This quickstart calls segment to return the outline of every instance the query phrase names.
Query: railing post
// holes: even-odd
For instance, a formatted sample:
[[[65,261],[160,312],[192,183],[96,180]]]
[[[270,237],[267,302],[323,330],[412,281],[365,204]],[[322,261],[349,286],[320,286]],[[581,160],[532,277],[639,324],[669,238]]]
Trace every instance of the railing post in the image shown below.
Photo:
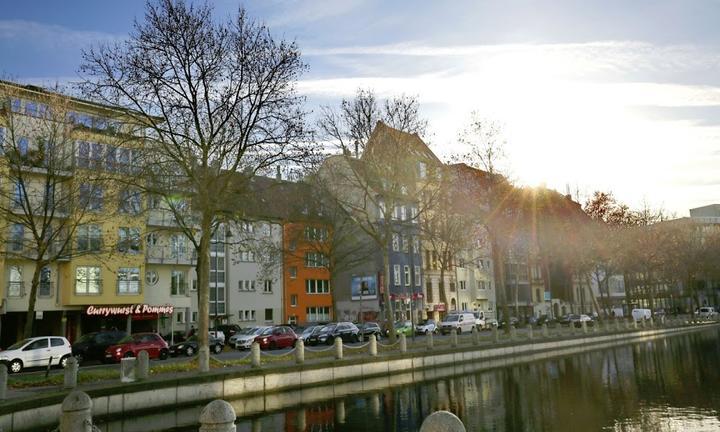
[[[507,324],[510,326],[510,337],[511,341],[515,341],[516,339],[516,328],[510,323]]]
[[[127,358],[122,358],[120,364],[120,374],[121,382],[125,383],[134,382],[136,379],[136,358],[132,357]]]
[[[632,326],[634,330],[637,330],[638,329],[638,325],[636,320],[633,317],[632,322]]]
[[[3,400],[7,398],[8,376],[8,370],[6,364],[0,364],[0,400]]]
[[[305,360],[305,350],[304,343],[303,339],[297,339],[295,346],[295,360],[296,364],[303,364]]]
[[[137,368],[136,375],[138,380],[144,380],[148,379],[149,375],[149,353],[145,350],[143,350],[138,353],[137,362]]]
[[[419,432],[466,432],[466,428],[460,419],[453,414],[447,411],[437,411],[425,418],[420,428]]]
[[[66,389],[71,389],[77,387],[78,363],[76,357],[71,357],[67,360],[65,368],[63,372],[64,376],[64,380],[63,387]]]
[[[433,350],[434,348],[434,337],[433,332],[429,332],[426,336],[427,348],[427,350]]]
[[[457,347],[458,345],[458,339],[457,330],[453,328],[451,331],[450,335],[451,337],[451,346],[453,347]]]
[[[527,329],[528,339],[531,340],[533,339],[533,329],[532,324],[528,324]]]
[[[492,326],[492,330],[493,342],[495,343],[499,343],[499,334],[497,326]]]
[[[581,321],[581,326],[583,334],[587,334],[588,329],[587,328],[587,322],[585,321]]]
[[[476,328],[474,327],[472,331],[473,342],[476,346],[480,345],[480,331]]]
[[[403,353],[407,352],[407,341],[405,333],[401,333],[400,336],[399,340],[399,344],[400,352]]]
[[[615,322],[616,331],[621,331],[621,327],[620,322],[616,317]]]
[[[236,432],[235,419],[236,421],[236,414],[231,404],[223,400],[214,400],[204,407],[199,417],[200,427],[199,432]]]
[[[337,401],[336,406],[336,419],[339,424],[345,424],[346,420],[345,402],[342,399]]]
[[[369,337],[369,355],[373,357],[375,357],[378,355],[377,340],[375,335],[373,334],[372,333]]]
[[[341,337],[337,336],[334,340],[335,355],[335,359],[339,359],[338,360],[343,358],[343,345]]]
[[[549,332],[547,323],[543,323],[542,326],[542,334],[543,338],[548,338],[549,336]]]
[[[261,367],[261,356],[260,347],[259,343],[255,341],[251,345],[251,365],[253,368],[257,368]]]
[[[81,391],[73,391],[66,396],[61,405],[61,415],[59,428],[59,432],[92,432],[92,400],[87,394]]]

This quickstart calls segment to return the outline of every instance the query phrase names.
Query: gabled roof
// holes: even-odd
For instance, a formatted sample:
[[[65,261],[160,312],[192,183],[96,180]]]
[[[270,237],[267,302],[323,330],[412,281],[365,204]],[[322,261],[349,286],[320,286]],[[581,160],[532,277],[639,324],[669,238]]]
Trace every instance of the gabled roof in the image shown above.
[[[382,157],[383,152],[387,151],[389,146],[394,146],[404,148],[410,153],[416,156],[418,160],[423,160],[438,165],[442,163],[419,136],[415,133],[412,134],[395,129],[387,125],[380,121],[378,121],[366,145],[363,153],[360,159],[365,159],[377,156]]]

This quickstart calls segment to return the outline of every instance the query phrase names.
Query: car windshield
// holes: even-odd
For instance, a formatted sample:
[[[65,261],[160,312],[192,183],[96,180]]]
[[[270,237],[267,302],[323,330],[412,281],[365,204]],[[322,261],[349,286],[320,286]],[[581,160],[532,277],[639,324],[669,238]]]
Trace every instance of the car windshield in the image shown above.
[[[261,336],[265,336],[270,335],[273,333],[274,328],[272,327],[266,327],[260,334]]]
[[[22,340],[13,344],[6,349],[8,350],[15,350],[20,348],[30,341],[32,339],[25,339],[23,340]]]
[[[316,327],[309,327],[305,329],[304,330],[302,333],[303,336],[308,336],[312,334],[316,329]]]
[[[93,340],[97,334],[98,333],[89,333],[79,337],[81,338],[77,341],[80,342],[88,342]]]
[[[434,320],[430,319],[429,319],[425,321],[423,325],[430,325],[435,323]]]
[[[445,320],[448,322],[458,321],[459,317],[458,315],[448,315]]]
[[[336,325],[330,325],[323,327],[320,331],[320,333],[329,333],[333,331],[335,329]]]

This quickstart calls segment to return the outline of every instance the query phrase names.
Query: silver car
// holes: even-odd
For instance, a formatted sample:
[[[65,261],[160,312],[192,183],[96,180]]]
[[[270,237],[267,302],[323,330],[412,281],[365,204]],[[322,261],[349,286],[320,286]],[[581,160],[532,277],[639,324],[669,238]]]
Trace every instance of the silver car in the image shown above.
[[[259,327],[253,327],[244,329],[234,335],[230,338],[229,345],[233,346],[236,349],[250,349],[252,344],[257,336],[261,334],[265,329],[270,328],[267,326],[261,326]]]

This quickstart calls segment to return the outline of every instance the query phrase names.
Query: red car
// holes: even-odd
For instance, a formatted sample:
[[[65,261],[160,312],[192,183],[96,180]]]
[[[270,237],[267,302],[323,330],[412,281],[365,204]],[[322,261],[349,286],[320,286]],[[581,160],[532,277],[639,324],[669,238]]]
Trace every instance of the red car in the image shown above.
[[[259,344],[261,349],[279,349],[289,347],[294,347],[298,337],[290,327],[280,326],[270,327],[266,329],[254,339]]]
[[[119,362],[122,357],[137,357],[140,351],[147,351],[150,359],[158,358],[163,360],[167,358],[169,354],[169,348],[166,341],[159,335],[155,333],[138,333],[126,337],[120,340],[117,344],[109,346],[105,351],[104,360],[108,362]]]

